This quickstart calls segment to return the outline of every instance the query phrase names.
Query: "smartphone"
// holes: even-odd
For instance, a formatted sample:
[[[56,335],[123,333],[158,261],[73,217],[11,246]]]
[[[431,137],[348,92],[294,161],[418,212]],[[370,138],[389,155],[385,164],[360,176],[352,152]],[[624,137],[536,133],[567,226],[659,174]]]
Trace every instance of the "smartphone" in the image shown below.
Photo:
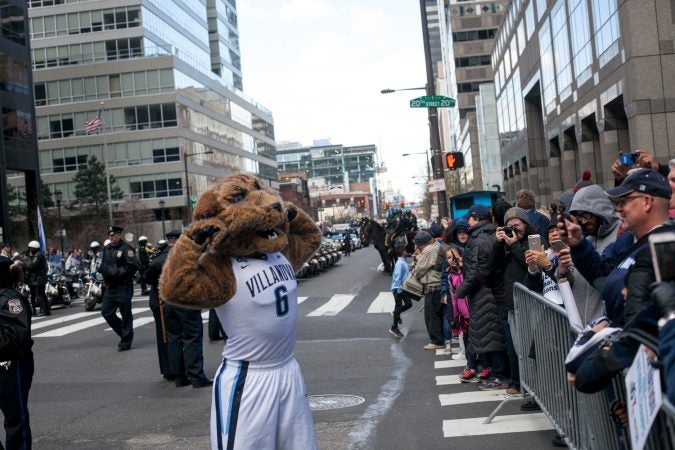
[[[560,252],[564,247],[565,249],[565,244],[560,240],[554,240],[550,242],[550,245],[556,253]]]
[[[622,166],[630,166],[634,164],[638,161],[639,157],[639,153],[621,153],[619,157]]]
[[[536,234],[538,235],[528,235],[528,246],[529,250],[540,252],[541,252],[541,239],[540,235]]]
[[[649,235],[649,245],[656,282],[669,281],[675,281],[675,232],[669,232]]]

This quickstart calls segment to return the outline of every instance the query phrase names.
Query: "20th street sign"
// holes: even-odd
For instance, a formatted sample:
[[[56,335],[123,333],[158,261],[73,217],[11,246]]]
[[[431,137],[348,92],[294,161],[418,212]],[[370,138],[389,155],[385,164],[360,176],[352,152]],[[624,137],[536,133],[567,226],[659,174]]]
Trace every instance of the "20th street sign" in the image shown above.
[[[410,100],[410,108],[430,108],[434,107],[439,108],[455,107],[456,103],[456,100],[452,98],[443,96],[422,96]]]

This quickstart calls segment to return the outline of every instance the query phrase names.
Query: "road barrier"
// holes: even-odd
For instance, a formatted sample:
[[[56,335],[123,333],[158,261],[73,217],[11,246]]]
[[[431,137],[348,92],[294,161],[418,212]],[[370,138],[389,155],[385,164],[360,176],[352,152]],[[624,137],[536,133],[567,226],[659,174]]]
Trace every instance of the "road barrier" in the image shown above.
[[[629,433],[613,421],[609,413],[611,405],[618,400],[627,405],[623,374],[616,376],[611,385],[603,391],[595,394],[583,394],[566,381],[565,359],[580,330],[570,326],[565,309],[517,283],[514,287],[514,301],[516,329],[513,334],[514,343],[518,351],[521,385],[524,390],[535,399],[561,436],[571,449],[608,450],[632,448]],[[663,405],[649,433],[645,449],[675,449],[675,409],[664,396]]]

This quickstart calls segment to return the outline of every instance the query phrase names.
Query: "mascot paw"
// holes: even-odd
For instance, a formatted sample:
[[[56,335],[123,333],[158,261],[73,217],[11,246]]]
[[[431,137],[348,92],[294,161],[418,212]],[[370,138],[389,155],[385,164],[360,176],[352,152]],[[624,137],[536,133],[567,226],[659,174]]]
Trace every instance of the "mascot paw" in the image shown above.
[[[288,221],[290,222],[294,220],[296,218],[297,214],[297,210],[295,206],[293,205],[287,204],[286,212]]]
[[[227,236],[227,232],[223,223],[217,219],[206,219],[194,223],[187,234],[194,242],[205,247],[214,246],[220,244]]]

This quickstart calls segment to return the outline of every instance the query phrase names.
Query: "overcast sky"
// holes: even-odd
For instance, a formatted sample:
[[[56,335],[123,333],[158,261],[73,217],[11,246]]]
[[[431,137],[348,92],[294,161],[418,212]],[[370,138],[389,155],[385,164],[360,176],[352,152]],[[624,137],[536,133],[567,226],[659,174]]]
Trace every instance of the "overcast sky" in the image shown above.
[[[273,112],[277,142],[287,140],[309,145],[316,139],[330,138],[333,144],[354,145],[375,144],[398,187],[409,200],[420,197],[423,189],[413,183],[424,180],[412,176],[426,176],[425,156],[400,157],[402,153],[424,152],[430,145],[426,110],[409,108],[409,99],[423,95],[424,91],[407,91],[384,95],[379,92],[385,88],[406,88],[424,86],[426,78],[420,19],[419,2],[408,0],[253,0],[237,2],[244,91]]]

